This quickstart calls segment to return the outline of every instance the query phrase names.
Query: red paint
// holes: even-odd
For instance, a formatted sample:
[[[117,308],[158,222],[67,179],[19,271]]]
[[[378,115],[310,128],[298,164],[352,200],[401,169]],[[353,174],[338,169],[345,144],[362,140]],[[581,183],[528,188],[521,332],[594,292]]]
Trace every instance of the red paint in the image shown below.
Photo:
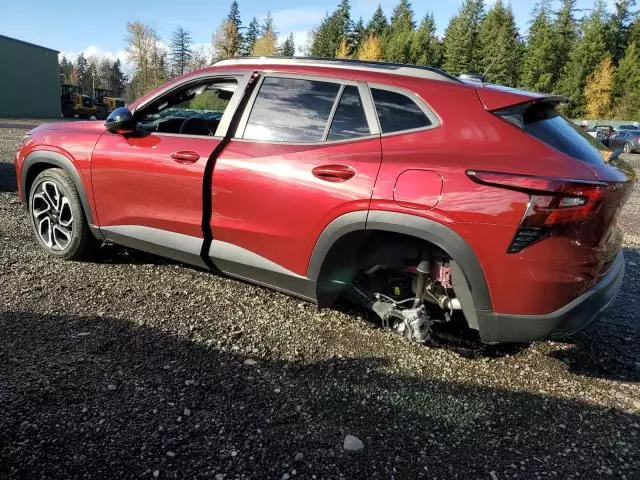
[[[416,92],[440,118],[440,126],[429,130],[333,144],[309,145],[231,141],[218,160],[213,175],[213,215],[211,220],[214,238],[243,247],[304,276],[314,247],[323,229],[335,218],[349,212],[373,209],[407,213],[445,224],[467,240],[480,261],[489,288],[494,311],[506,314],[546,314],[563,306],[590,287],[601,276],[606,260],[620,245],[614,238],[616,219],[625,197],[611,198],[589,221],[543,240],[515,254],[506,253],[529,203],[529,194],[473,182],[465,172],[470,169],[591,181],[622,181],[625,177],[614,167],[590,165],[565,155],[487,111],[529,101],[540,95],[475,86],[347,69],[297,65],[264,67],[258,64],[209,68],[185,77],[207,73],[266,70],[384,84]],[[100,225],[140,224],[202,238],[202,186],[205,161],[218,143],[216,139],[153,134],[139,139],[105,133],[102,122],[70,122],[37,128],[18,154],[15,171],[20,179],[23,158],[33,149],[46,149],[61,152],[73,161],[82,178],[96,222]]]
[[[399,175],[394,188],[393,197],[395,201],[404,206],[411,208],[418,208],[427,209],[436,206],[441,196],[443,185],[443,179],[439,174],[433,171],[425,170],[406,170]]]
[[[381,159],[380,140],[376,138],[344,143],[317,145],[292,145],[243,141],[231,141],[216,164],[213,180],[213,234],[216,239],[238,245],[267,258],[301,275],[305,275],[314,246],[323,229],[338,216],[352,211],[367,210]],[[336,182],[319,178],[313,174],[313,170],[328,165],[342,165],[355,173],[348,181]]]

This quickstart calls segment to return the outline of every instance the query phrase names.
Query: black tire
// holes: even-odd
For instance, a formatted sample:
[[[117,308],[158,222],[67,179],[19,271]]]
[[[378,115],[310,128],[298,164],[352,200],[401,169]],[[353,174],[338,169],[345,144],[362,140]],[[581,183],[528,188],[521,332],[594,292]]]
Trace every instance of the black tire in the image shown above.
[[[632,153],[633,149],[632,145],[629,143],[625,143],[623,147],[624,154],[625,153]]]
[[[45,251],[54,257],[66,260],[86,260],[92,256],[99,243],[89,228],[78,192],[72,180],[64,170],[57,168],[53,168],[42,171],[35,179],[30,188],[29,201],[29,214],[34,233],[38,242]]]

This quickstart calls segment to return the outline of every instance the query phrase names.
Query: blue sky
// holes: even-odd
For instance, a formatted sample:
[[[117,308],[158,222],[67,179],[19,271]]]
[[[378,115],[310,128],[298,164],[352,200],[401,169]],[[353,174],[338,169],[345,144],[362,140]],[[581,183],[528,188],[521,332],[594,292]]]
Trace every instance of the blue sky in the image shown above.
[[[156,0],[152,1],[112,0],[105,2],[35,0],[10,1],[6,0],[0,11],[0,34],[49,47],[73,56],[81,52],[88,54],[104,54],[126,60],[125,48],[126,22],[138,20],[155,27],[166,43],[172,31],[179,25],[191,32],[195,43],[203,47],[210,45],[212,33],[227,14],[232,0]],[[275,19],[278,30],[282,37],[293,31],[298,45],[306,40],[307,32],[320,21],[326,12],[334,9],[340,0],[319,0],[304,2],[297,0],[238,0],[244,26],[255,16],[262,19],[269,9]],[[461,5],[462,0],[413,0],[412,4],[418,18],[429,12],[434,12],[439,32],[443,32],[448,22]],[[526,31],[528,19],[536,0],[507,0],[512,6],[522,33]],[[376,0],[352,0],[352,17],[356,19],[361,16],[367,21],[380,2]],[[382,0],[383,11],[389,16],[398,0]],[[594,0],[578,0],[578,8],[591,8]],[[488,6],[496,0],[486,0]],[[608,0],[611,6],[615,0]]]

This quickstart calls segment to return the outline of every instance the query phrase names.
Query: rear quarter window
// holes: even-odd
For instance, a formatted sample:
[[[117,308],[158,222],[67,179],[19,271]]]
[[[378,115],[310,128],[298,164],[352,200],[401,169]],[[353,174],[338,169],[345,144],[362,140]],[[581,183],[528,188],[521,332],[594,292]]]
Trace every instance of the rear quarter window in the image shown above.
[[[432,122],[414,100],[403,94],[398,92],[376,88],[372,88],[371,90],[382,133],[384,134],[424,128],[431,126]]]

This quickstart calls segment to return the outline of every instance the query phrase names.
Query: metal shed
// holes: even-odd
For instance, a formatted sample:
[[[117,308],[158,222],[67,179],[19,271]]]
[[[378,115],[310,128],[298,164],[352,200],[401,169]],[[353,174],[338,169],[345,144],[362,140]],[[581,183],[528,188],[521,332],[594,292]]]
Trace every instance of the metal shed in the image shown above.
[[[51,118],[60,117],[60,89],[58,51],[12,38],[0,35],[0,64],[3,68],[0,77],[0,116]]]

